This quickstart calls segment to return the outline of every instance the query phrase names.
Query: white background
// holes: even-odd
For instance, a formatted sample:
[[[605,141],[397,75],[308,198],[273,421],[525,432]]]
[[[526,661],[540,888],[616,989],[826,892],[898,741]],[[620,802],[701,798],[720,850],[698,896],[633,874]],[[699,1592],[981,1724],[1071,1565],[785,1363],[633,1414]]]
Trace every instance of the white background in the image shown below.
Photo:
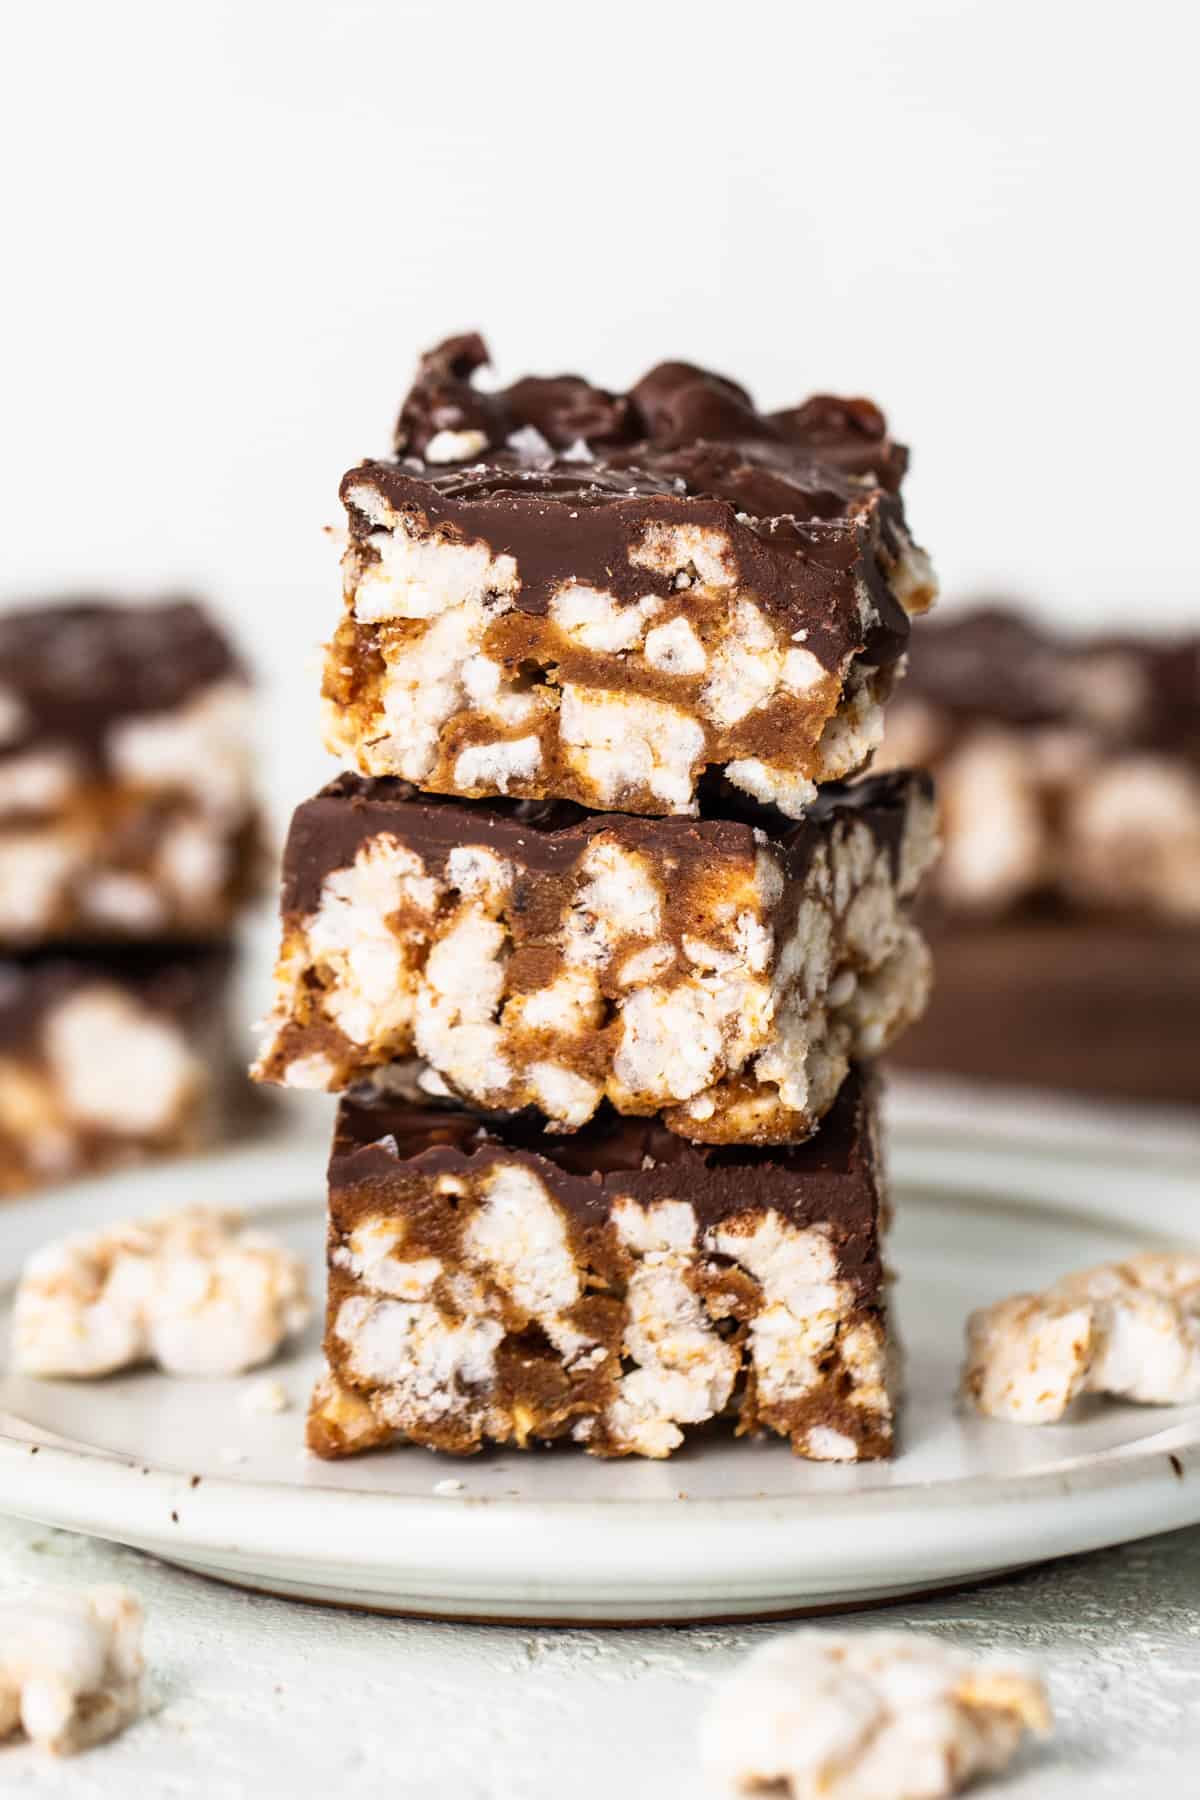
[[[232,618],[264,677],[277,798],[295,798],[327,773],[314,733],[315,650],[338,610],[335,554],[320,528],[337,520],[336,481],[349,462],[382,449],[417,350],[451,329],[482,325],[504,376],[569,367],[621,386],[665,354],[725,367],[775,406],[822,387],[872,393],[915,449],[908,510],[951,589],[1014,588],[1071,623],[1123,618],[1179,624],[1200,615],[1193,503],[1198,429],[1195,12],[1185,5],[857,0],[855,4],[628,0],[328,0],[82,0],[0,8],[0,129],[7,191],[0,412],[4,595],[196,583]]]

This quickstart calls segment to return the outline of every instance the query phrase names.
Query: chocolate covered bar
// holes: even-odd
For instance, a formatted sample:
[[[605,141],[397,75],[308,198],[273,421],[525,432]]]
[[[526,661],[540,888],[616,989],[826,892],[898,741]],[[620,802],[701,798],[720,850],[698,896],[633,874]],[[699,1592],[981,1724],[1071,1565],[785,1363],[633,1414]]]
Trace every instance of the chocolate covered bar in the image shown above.
[[[363,462],[341,482],[350,530],[344,562],[345,614],[328,652],[324,685],[327,746],[364,775],[405,777],[431,793],[549,797],[636,814],[694,814],[703,771],[720,768],[735,787],[798,817],[820,784],[860,771],[880,740],[882,711],[908,644],[910,615],[929,606],[936,590],[928,559],[909,537],[898,492],[908,457],[871,403],[818,396],[795,408],[763,415],[738,384],[682,362],[661,363],[625,394],[600,390],[578,377],[528,378],[486,393],[473,379],[488,357],[481,339],[454,338],[426,356],[400,416],[393,460]]]
[[[889,1053],[896,1066],[949,1077],[1144,1102],[1200,1104],[1195,1020],[1200,1003],[1200,638],[1060,637],[1002,605],[961,611],[923,630],[904,689],[889,714],[886,739],[876,766],[926,761],[936,776],[945,849],[929,880],[921,916],[936,959],[937,979],[927,1013]]]
[[[937,846],[929,779],[906,772],[825,789],[799,823],[728,792],[718,795],[720,816],[686,819],[583,814],[572,804],[429,799],[401,781],[343,776],[295,814],[284,858],[283,931],[276,1004],[256,1073],[260,1079],[331,1090],[396,1079],[396,1064],[416,1057],[420,1086],[494,1112],[536,1108],[560,1131],[583,1127],[605,1100],[624,1114],[661,1113],[668,1128],[707,1143],[775,1143],[808,1136],[831,1104],[852,1060],[878,1054],[921,1011],[929,984],[928,950],[909,918],[909,904]]]
[[[133,947],[106,955],[54,952],[0,958],[0,1195],[11,1195],[48,1182],[90,1173],[147,1155],[195,1149],[222,1125],[235,1095],[233,1048],[225,1011],[233,959],[227,949],[215,947],[192,951]]]
[[[327,1371],[314,1394],[307,1433],[311,1449],[330,1459],[401,1440],[462,1454],[492,1443],[526,1448],[535,1441],[567,1438],[596,1455],[664,1457],[680,1445],[687,1430],[717,1418],[785,1436],[800,1456],[848,1462],[890,1454],[893,1426],[881,1243],[886,1217],[872,1083],[856,1072],[847,1083],[817,1138],[773,1151],[707,1149],[687,1143],[653,1122],[606,1116],[572,1137],[550,1138],[520,1122],[488,1123],[467,1112],[433,1112],[394,1102],[341,1105],[329,1174]]]
[[[185,600],[133,607],[87,601],[19,609],[0,615],[0,945],[15,947],[54,941],[222,937],[258,877],[259,839],[250,763],[248,681],[230,646],[201,608]]]
[[[1083,912],[1200,922],[1200,637],[1165,640],[1112,636],[1065,640],[1036,627],[1010,609],[995,607],[956,614],[923,630],[905,686],[889,716],[885,745],[877,766],[925,763],[937,774],[946,848],[931,885],[951,915],[998,916],[1049,900]]]

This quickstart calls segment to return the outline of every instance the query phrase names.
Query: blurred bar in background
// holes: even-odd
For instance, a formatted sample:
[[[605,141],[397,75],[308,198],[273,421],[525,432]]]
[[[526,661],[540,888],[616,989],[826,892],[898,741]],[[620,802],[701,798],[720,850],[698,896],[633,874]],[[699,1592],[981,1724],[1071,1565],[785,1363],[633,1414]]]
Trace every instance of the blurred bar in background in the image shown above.
[[[56,950],[0,959],[0,1196],[16,1194],[46,1182],[88,1173],[147,1155],[195,1150],[224,1132],[238,1088],[228,1010],[232,953],[226,945],[206,947],[158,946],[126,947],[103,954]]]
[[[891,714],[878,768],[924,761],[937,776],[945,844],[924,923],[935,946],[936,979],[932,1006],[892,1056],[896,1066],[1022,1087],[1152,1102],[1200,1104],[1200,1061],[1195,1048],[1200,999],[1200,638],[1060,637],[1038,627],[1008,606],[953,610],[915,636],[910,672]]]
[[[228,1015],[235,926],[261,881],[263,856],[250,744],[251,686],[233,648],[201,607],[186,599],[136,606],[89,600],[17,608],[0,616],[0,1195],[149,1153],[194,1148],[228,1128],[231,1100],[245,1092]]]

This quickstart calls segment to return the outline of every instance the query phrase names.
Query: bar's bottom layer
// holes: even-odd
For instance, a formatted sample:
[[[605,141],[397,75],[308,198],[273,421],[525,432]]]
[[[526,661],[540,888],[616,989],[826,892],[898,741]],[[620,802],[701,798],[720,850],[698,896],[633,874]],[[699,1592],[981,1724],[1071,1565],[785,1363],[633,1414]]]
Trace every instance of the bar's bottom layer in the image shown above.
[[[250,1086],[237,1073],[228,1010],[233,954],[225,947],[194,950],[142,948],[106,953],[56,952],[0,959],[0,1197],[10,1197],[55,1182],[97,1173],[149,1157],[190,1152],[216,1139],[238,1123]]]
[[[936,977],[928,1012],[888,1054],[896,1068],[944,1074],[949,1077],[1146,1103],[1200,1105],[1200,929],[1064,915],[991,924],[927,925],[934,951]]]
[[[609,1118],[571,1138],[552,1139],[512,1121],[501,1131],[470,1115],[343,1103],[331,1167],[326,1371],[312,1399],[307,1442],[320,1457],[337,1457],[401,1440],[463,1455],[490,1443],[515,1446],[566,1438],[598,1455],[668,1456],[690,1428],[727,1418],[739,1432],[774,1431],[811,1459],[852,1461],[890,1454],[894,1409],[881,1251],[886,1212],[876,1144],[874,1087],[855,1074],[815,1140],[773,1152],[706,1148],[686,1143],[653,1122]]]

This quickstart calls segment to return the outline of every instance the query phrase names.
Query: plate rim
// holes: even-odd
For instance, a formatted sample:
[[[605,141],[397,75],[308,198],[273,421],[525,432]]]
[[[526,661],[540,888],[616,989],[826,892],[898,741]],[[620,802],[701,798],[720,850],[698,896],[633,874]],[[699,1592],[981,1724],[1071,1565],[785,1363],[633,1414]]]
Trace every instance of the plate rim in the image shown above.
[[[404,1598],[405,1610],[504,1617],[521,1611],[588,1619],[636,1587],[641,1616],[692,1617],[700,1607],[732,1614],[793,1607],[828,1593],[861,1593],[885,1583],[886,1520],[903,1517],[906,1565],[915,1558],[922,1580],[965,1579],[1200,1521],[1200,1417],[1181,1422],[1165,1408],[1160,1426],[1126,1446],[1088,1452],[1009,1475],[981,1473],[946,1482],[924,1479],[857,1492],[681,1497],[448,1495],[396,1493],[153,1467],[121,1453],[64,1440],[18,1416],[0,1413],[0,1510],[129,1544],[229,1579],[268,1584],[272,1572],[316,1598],[336,1598],[357,1577],[383,1600]],[[989,1194],[1006,1204],[1180,1240],[1178,1197],[1198,1192],[1193,1171],[1139,1167],[1156,1203],[1133,1216],[1116,1202],[1137,1150],[1114,1162],[1112,1150],[1047,1160],[1036,1146],[981,1144],[978,1150],[902,1128],[892,1134],[903,1183],[986,1205]],[[192,1189],[205,1172],[243,1183],[248,1212],[287,1211],[320,1168],[323,1140],[305,1137],[219,1153],[170,1170],[130,1172],[53,1196],[56,1206],[93,1207],[118,1194],[125,1212],[144,1183],[164,1205],[168,1188]],[[46,1200],[28,1203],[45,1219]]]

